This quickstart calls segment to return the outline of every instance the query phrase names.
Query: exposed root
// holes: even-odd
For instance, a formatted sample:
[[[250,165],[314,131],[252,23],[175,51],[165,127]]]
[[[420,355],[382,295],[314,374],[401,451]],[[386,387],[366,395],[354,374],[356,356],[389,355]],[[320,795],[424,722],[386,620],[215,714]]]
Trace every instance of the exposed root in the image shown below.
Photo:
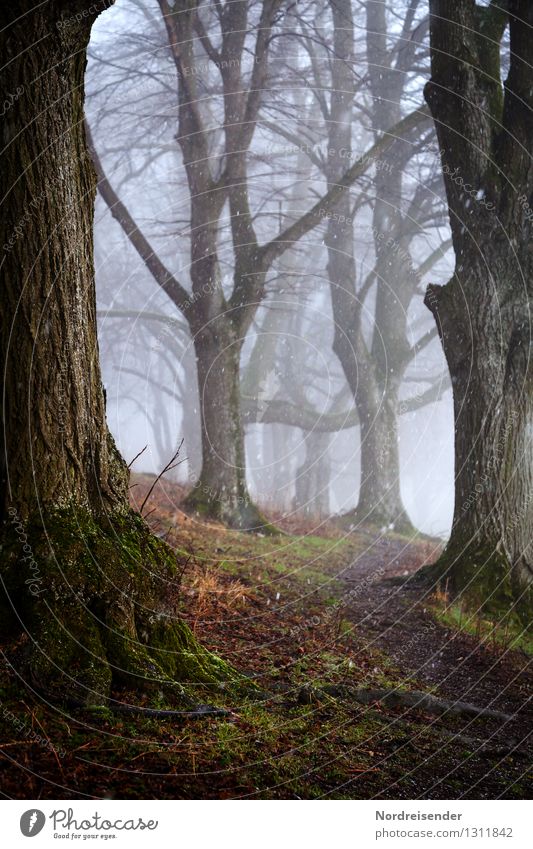
[[[384,530],[407,536],[419,536],[419,532],[415,528],[404,511],[400,512],[392,517],[389,512],[385,513],[376,508],[372,509],[358,506],[334,520],[337,525],[344,530],[359,530],[362,528],[370,527],[376,530],[376,532]]]
[[[28,567],[24,562],[17,536],[5,531],[0,564],[7,601],[15,613],[14,619],[19,631],[25,632],[25,649],[22,667],[32,686],[54,701],[70,701],[86,705],[106,705],[113,686],[125,684],[136,689],[161,691],[170,698],[196,710],[199,692],[240,691],[244,679],[226,663],[203,648],[177,614],[175,584],[179,571],[175,553],[164,543],[152,535],[140,517],[132,512],[97,518],[78,508],[57,511],[46,517],[46,528],[36,521],[26,523],[25,530],[39,584],[24,585]]]
[[[501,622],[508,620],[529,629],[533,619],[533,583],[529,585],[520,579],[524,571],[512,565],[502,552],[499,544],[491,545],[478,543],[468,546],[448,545],[436,562],[423,567],[409,581],[428,585],[439,586],[450,594],[451,598],[462,601],[466,608],[485,618]]]
[[[350,700],[365,705],[369,705],[378,702],[390,708],[406,708],[410,710],[418,710],[428,713],[438,715],[446,714],[463,715],[496,719],[507,722],[513,719],[511,715],[493,709],[483,708],[461,701],[451,701],[436,697],[431,694],[420,691],[403,691],[396,689],[357,689],[339,685],[326,685],[320,688],[312,689],[306,687],[301,690],[298,697],[300,702],[310,698],[319,699],[321,694],[325,694],[330,697]]]
[[[171,719],[191,720],[211,718],[223,718],[231,716],[231,711],[202,704],[196,706],[195,710],[178,710],[154,709],[141,706],[127,705],[114,705],[110,704],[106,707],[110,712],[141,716],[147,718],[166,720]],[[87,710],[98,709],[98,705],[85,706]]]

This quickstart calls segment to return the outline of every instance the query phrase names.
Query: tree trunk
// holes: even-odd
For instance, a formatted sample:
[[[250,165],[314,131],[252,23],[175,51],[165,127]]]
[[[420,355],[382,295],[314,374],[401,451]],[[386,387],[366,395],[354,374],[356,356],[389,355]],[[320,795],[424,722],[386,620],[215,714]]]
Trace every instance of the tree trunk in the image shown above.
[[[385,395],[378,387],[377,382],[373,381],[374,386],[360,386],[358,390],[360,416],[362,411],[360,432],[361,436],[361,477],[359,497],[356,511],[357,521],[370,522],[384,528],[406,533],[412,532],[412,526],[403,505],[400,489],[400,471],[398,439],[397,393],[390,382]]]
[[[362,393],[365,397],[361,431],[361,448],[362,460],[361,495],[358,511],[361,517],[373,506],[373,519],[381,524],[409,533],[414,531],[403,504],[400,487],[400,470],[398,432],[398,396],[408,362],[407,315],[414,288],[411,271],[406,260],[407,251],[402,250],[402,231],[406,229],[402,214],[404,157],[400,156],[401,144],[397,140],[395,148],[385,154],[384,159],[376,170],[372,226],[375,254],[376,299],[371,350],[374,385],[368,394],[362,385]],[[366,37],[370,87],[373,100],[372,124],[376,135],[385,132],[400,120],[402,91],[405,85],[405,76],[392,66],[391,50],[388,41],[388,13],[386,4],[369,3],[366,9]],[[378,392],[377,406],[375,396],[376,388]]]
[[[67,505],[73,501],[90,509],[112,508],[126,501],[127,473],[105,425],[104,400],[100,377],[96,331],[94,286],[88,284],[93,274],[92,235],[94,176],[86,152],[80,119],[81,95],[70,89],[82,85],[85,63],[84,42],[89,35],[72,26],[61,27],[61,18],[49,21],[49,3],[41,10],[30,11],[2,40],[10,61],[2,75],[3,92],[23,91],[4,118],[2,148],[2,290],[4,299],[1,343],[5,370],[3,420],[5,443],[3,455],[9,464],[2,477],[1,502],[2,518],[13,502],[24,519],[42,504]],[[31,48],[26,62],[18,55],[22,45],[31,45],[30,30],[43,46]],[[44,75],[41,85],[32,82],[38,72]],[[80,50],[67,59],[69,47]]]
[[[350,520],[363,521],[382,526],[392,525],[407,532],[413,529],[401,500],[396,400],[397,396],[396,382],[390,377],[390,365],[381,373],[381,359],[376,354],[375,346],[370,352],[364,340],[361,325],[361,307],[356,290],[356,271],[353,253],[353,229],[350,197],[346,192],[336,208],[336,216],[329,220],[325,239],[328,250],[328,268],[335,325],[334,349],[341,363],[358,411],[361,428],[361,482],[357,509],[347,515]],[[353,23],[349,0],[343,0],[332,7],[335,29],[335,55],[338,59],[333,66],[334,90],[332,94],[327,166],[328,186],[334,185],[343,174],[345,163],[342,152],[351,149],[351,125],[350,118],[353,98],[354,80],[350,64],[353,48]],[[384,204],[378,199],[374,223],[384,216]],[[386,304],[375,321],[388,314]],[[382,189],[383,178],[378,170],[378,178]],[[390,226],[382,222],[380,230]]]
[[[308,518],[320,520],[330,515],[330,500],[329,496],[330,488],[331,464],[329,453],[330,434],[326,432],[313,432],[305,435],[305,457],[303,462],[296,471],[295,482],[295,496],[294,501],[295,509]]]
[[[444,287],[430,286],[425,299],[438,324],[453,384],[455,431],[455,504],[451,536],[437,573],[454,593],[464,593],[484,611],[497,615],[503,611],[530,614],[533,577],[533,548],[531,534],[533,523],[533,377],[530,360],[529,300],[523,288],[523,275],[532,280],[533,266],[529,253],[519,262],[509,254],[507,258],[504,239],[496,241],[478,262],[462,271],[475,284],[476,295],[465,310],[460,282],[456,276]],[[490,276],[504,282],[496,299],[489,283]]]
[[[228,317],[220,316],[205,324],[193,329],[194,344],[197,362],[200,409],[202,428],[202,470],[199,478],[186,501],[186,505],[201,514],[222,522],[234,529],[263,531],[265,523],[256,507],[252,503],[247,489],[244,448],[244,434],[240,409],[240,357],[242,342]]]
[[[533,606],[533,555],[531,537],[533,518],[533,370],[531,362],[531,320],[533,257],[530,249],[533,178],[530,149],[533,132],[533,92],[531,81],[533,8],[529,0],[509,0],[508,4],[485,6],[453,0],[431,0],[431,78],[424,92],[437,126],[457,266],[453,278],[443,287],[429,286],[424,301],[434,315],[450,371],[454,395],[456,496],[452,532],[446,551],[432,572],[484,612],[497,616],[518,616],[529,625]],[[503,86],[501,81],[500,46],[507,24],[509,28],[508,76]]]
[[[115,681],[163,687],[185,697],[179,679],[201,684],[230,675],[226,666],[197,645],[188,629],[175,618],[167,590],[177,571],[174,553],[152,535],[127,504],[128,472],[107,428],[97,345],[92,236],[95,175],[86,148],[83,126],[83,87],[86,50],[93,18],[110,2],[96,2],[87,10],[82,4],[56,1],[36,6],[30,1],[11,3],[0,11],[1,41],[6,61],[1,73],[2,91],[17,94],[4,120],[0,174],[3,203],[0,242],[2,253],[1,280],[4,303],[0,323],[2,362],[2,467],[0,501],[2,513],[0,573],[13,628],[24,633],[29,681],[51,698],[67,698],[83,704],[106,702]]]

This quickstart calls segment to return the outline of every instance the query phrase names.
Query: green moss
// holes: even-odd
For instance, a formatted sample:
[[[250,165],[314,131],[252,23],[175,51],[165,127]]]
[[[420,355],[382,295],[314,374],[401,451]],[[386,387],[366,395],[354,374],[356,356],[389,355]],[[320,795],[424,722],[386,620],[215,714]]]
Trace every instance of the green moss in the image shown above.
[[[85,510],[70,508],[56,511],[46,516],[46,527],[36,520],[25,523],[25,532],[31,551],[32,575],[38,574],[39,580],[30,593],[25,583],[28,567],[21,558],[20,540],[12,530],[3,548],[1,568],[23,629],[30,638],[26,653],[29,673],[35,685],[55,699],[65,696],[83,704],[104,704],[114,683],[132,683],[141,688],[165,687],[181,698],[187,698],[189,687],[218,684],[223,687],[237,684],[240,678],[231,667],[200,646],[187,626],[176,618],[172,584],[178,572],[177,556],[167,545],[152,534],[139,516],[132,512],[97,518]]]
[[[180,681],[187,685],[196,687],[206,685],[210,687],[216,686],[220,690],[232,690],[251,687],[229,664],[214,655],[199,644],[186,624],[177,620],[170,621],[165,617],[159,617],[153,624],[150,634],[150,654],[158,660],[160,666],[168,676]]]
[[[436,619],[448,628],[455,630],[460,630],[475,636],[484,642],[508,649],[520,648],[528,654],[533,655],[533,636],[530,628],[525,627],[515,618],[507,616],[502,619],[496,619],[484,618],[469,611],[457,603],[449,605],[443,610],[439,607],[433,607],[433,613]]]
[[[396,517],[393,528],[390,529],[391,517],[389,512],[382,512],[375,506],[373,509],[357,508],[339,516],[335,520],[336,526],[346,532],[352,532],[355,527],[358,532],[364,531],[371,533],[377,537],[383,534],[383,528],[387,528],[387,536],[392,538],[407,539],[411,540],[419,534],[406,515]]]
[[[533,617],[533,585],[528,588],[517,586],[515,573],[506,557],[500,553],[498,545],[474,546],[466,546],[455,545],[453,549],[449,546],[435,563],[423,568],[418,574],[429,582],[440,585],[441,589],[447,589],[454,599],[461,602],[462,607],[480,618],[500,622],[508,621],[520,630],[530,628]]]
[[[35,616],[30,619],[27,630],[31,640],[26,652],[32,683],[56,700],[61,700],[67,692],[71,700],[85,704],[98,704],[105,700],[110,690],[112,676],[97,624],[87,615],[85,609],[73,599],[65,608],[67,615],[61,615],[59,610],[42,598],[36,605]]]

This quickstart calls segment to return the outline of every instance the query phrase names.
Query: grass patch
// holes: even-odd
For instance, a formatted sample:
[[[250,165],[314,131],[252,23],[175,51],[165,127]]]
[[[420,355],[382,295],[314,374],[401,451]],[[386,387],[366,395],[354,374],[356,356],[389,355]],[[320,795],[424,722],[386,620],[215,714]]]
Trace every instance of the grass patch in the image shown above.
[[[459,603],[455,604],[448,604],[443,610],[439,604],[434,604],[432,609],[435,619],[446,627],[455,630],[462,631],[493,647],[508,650],[520,649],[528,655],[533,655],[533,636],[530,626],[526,627],[511,617],[506,617],[505,620],[495,621],[481,616],[473,612]]]

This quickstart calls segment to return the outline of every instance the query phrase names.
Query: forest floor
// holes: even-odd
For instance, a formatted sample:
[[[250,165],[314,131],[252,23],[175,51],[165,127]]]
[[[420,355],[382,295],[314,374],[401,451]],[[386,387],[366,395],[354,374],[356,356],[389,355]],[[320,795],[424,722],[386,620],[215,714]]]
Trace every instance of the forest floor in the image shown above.
[[[183,568],[179,589],[183,616],[203,643],[256,681],[262,696],[238,701],[221,690],[210,701],[231,711],[227,716],[193,721],[50,707],[29,690],[24,693],[8,661],[14,647],[3,645],[4,685],[0,691],[0,791],[7,798],[282,798],[390,799],[528,798],[531,784],[531,646],[517,634],[449,607],[444,588],[430,591],[412,575],[437,556],[440,542],[404,537],[367,527],[348,532],[331,522],[308,530],[295,522],[285,524],[286,535],[276,537],[242,534],[193,520],[179,511],[180,487],[159,482],[144,511],[150,525],[176,549]],[[154,480],[138,475],[131,495],[139,506]],[[423,691],[439,698],[438,711],[425,701],[404,694]],[[129,704],[155,704],[130,692],[114,694]],[[456,712],[457,701],[469,703],[489,713]]]

